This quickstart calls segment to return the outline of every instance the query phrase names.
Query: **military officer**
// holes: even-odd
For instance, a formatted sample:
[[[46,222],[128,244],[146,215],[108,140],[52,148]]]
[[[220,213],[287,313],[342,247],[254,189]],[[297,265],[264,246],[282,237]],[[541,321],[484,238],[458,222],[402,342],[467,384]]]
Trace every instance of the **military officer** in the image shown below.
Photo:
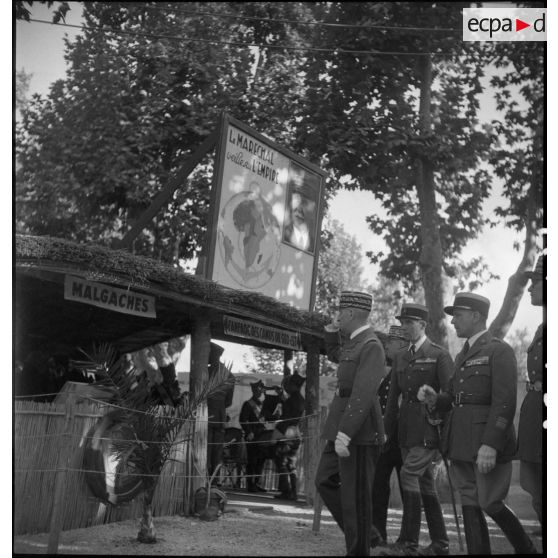
[[[521,407],[518,434],[518,456],[520,460],[520,486],[531,495],[533,507],[542,527],[542,467],[543,405],[544,361],[543,346],[545,334],[545,326],[543,322],[539,327],[531,344],[528,349],[527,364],[528,377],[527,392]],[[525,274],[532,282],[529,288],[532,306],[543,306],[543,275],[546,256],[539,256],[534,270]]]
[[[390,482],[392,473],[395,468],[398,480],[399,490],[401,491],[400,471],[402,466],[401,452],[398,444],[397,437],[391,437],[384,445],[380,456],[376,464],[372,492],[372,500],[373,504],[372,515],[373,526],[379,532],[372,541],[372,546],[387,546],[387,518],[390,494]],[[405,331],[398,325],[391,325],[387,336],[379,332],[375,332],[383,345],[386,357],[386,369],[384,378],[381,383],[378,392],[382,414],[385,415],[391,381],[391,370],[395,354],[400,350],[409,346]]]
[[[446,431],[448,443],[444,445],[452,465],[452,472],[461,496],[466,543],[469,554],[491,554],[489,534],[483,510],[500,526],[517,553],[530,554],[536,550],[515,514],[504,502],[510,486],[512,467],[511,461],[517,449],[513,421],[516,405],[517,379],[517,366],[513,349],[505,342],[492,336],[486,327],[490,301],[485,297],[469,292],[456,293],[453,305],[444,309],[451,317],[458,337],[467,339],[462,350],[456,357],[454,371],[447,392],[439,394],[427,384],[419,389],[418,398],[425,401],[428,407],[438,410],[451,410]]]
[[[318,465],[315,483],[321,498],[344,533],[347,555],[368,556],[370,551],[371,531],[371,498],[374,466],[384,441],[384,429],[377,391],[385,371],[385,358],[382,346],[367,321],[371,310],[372,298],[367,292],[343,291],[340,298],[339,308],[330,324],[326,326],[325,341],[329,360],[339,363],[337,374],[338,388],[330,407],[322,435],[327,442]]]
[[[398,318],[409,340],[409,345],[395,354],[391,373],[392,377],[386,412],[384,419],[388,439],[398,438],[403,460],[400,477],[403,500],[403,517],[398,542],[386,548],[385,555],[404,553],[408,555],[418,554],[418,548],[421,520],[421,498],[432,542],[422,553],[446,556],[449,552],[449,541],[437,492],[433,470],[433,462],[438,458],[439,436],[437,424],[441,419],[428,416],[426,409],[417,399],[417,392],[422,385],[427,384],[435,392],[447,389],[453,366],[453,362],[447,350],[429,340],[425,333],[429,310],[421,304],[406,303],[402,307]],[[399,426],[397,432],[396,425],[399,413]],[[399,408],[399,395],[402,403]]]

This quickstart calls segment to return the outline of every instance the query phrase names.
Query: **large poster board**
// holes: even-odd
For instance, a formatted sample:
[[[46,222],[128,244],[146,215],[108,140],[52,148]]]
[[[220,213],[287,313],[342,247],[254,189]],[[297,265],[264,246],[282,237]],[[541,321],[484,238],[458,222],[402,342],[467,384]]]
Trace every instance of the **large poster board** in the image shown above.
[[[259,292],[304,310],[311,310],[313,306],[323,202],[325,172],[289,150],[280,146],[232,117],[224,114],[221,124],[221,130],[216,161],[212,197],[208,263],[206,274],[208,278],[228,287]]]

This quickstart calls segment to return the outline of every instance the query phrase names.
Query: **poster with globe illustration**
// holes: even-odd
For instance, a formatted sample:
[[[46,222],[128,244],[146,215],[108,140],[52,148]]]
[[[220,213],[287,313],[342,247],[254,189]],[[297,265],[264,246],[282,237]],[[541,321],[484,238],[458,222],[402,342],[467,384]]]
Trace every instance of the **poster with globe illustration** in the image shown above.
[[[223,119],[212,194],[212,217],[209,256],[208,277],[222,285],[237,289],[256,291],[301,309],[310,310],[313,304],[323,200],[324,171],[229,116]]]

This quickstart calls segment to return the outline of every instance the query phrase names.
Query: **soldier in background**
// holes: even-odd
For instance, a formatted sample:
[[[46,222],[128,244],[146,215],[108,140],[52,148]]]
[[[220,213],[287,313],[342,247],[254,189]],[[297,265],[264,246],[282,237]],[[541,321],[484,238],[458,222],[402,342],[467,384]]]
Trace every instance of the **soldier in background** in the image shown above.
[[[543,398],[545,375],[544,350],[544,343],[546,332],[544,321],[538,328],[527,352],[527,369],[528,375],[527,392],[521,407],[518,434],[518,456],[520,460],[520,486],[532,496],[532,505],[542,527],[542,470]],[[539,256],[534,270],[525,274],[532,282],[529,288],[532,306],[543,306],[544,272],[546,256]]]
[[[488,526],[483,512],[487,513],[501,529],[518,554],[533,554],[537,551],[515,514],[505,503],[510,485],[513,459],[516,452],[516,440],[513,422],[516,406],[517,384],[517,364],[513,349],[505,342],[492,336],[486,326],[490,303],[487,298],[473,293],[466,292],[456,294],[453,305],[443,309],[451,316],[458,337],[467,339],[462,350],[456,357],[454,371],[447,392],[438,394],[432,387],[425,385],[419,391],[418,396],[431,410],[451,411],[448,422],[446,451],[461,498],[466,541],[468,554],[491,554]]]
[[[240,413],[239,420],[241,426],[244,432],[247,454],[247,463],[246,470],[247,488],[249,492],[268,492],[265,488],[260,485],[260,480],[265,462],[265,456],[263,455],[259,444],[257,443],[266,429],[266,420],[262,409],[264,398],[265,386],[261,380],[250,384],[252,391],[252,397],[243,403]]]
[[[400,472],[402,464],[401,451],[398,444],[397,437],[393,437],[384,444],[381,454],[376,464],[372,494],[372,524],[378,532],[372,542],[371,547],[386,546],[387,542],[387,517],[390,494],[390,481],[394,468],[397,475],[399,488],[401,492]],[[399,351],[407,347],[408,343],[404,330],[400,326],[394,325],[390,327],[388,336],[381,332],[375,332],[382,343],[386,357],[386,373],[379,387],[378,392],[382,414],[385,414],[391,380],[391,370],[394,356]]]
[[[428,555],[447,555],[449,551],[449,541],[437,492],[434,474],[434,462],[439,459],[438,449],[440,444],[439,430],[425,411],[425,407],[417,400],[417,392],[423,384],[429,385],[434,392],[447,389],[453,363],[448,351],[429,340],[425,333],[429,310],[424,305],[407,303],[402,306],[400,315],[395,317],[400,321],[409,341],[408,346],[395,354],[391,374],[391,383],[384,421],[388,440],[397,438],[401,449],[403,464],[400,475],[403,500],[403,517],[398,542],[389,546],[384,554],[395,555],[418,555],[421,518],[421,499],[432,543],[421,553]]]

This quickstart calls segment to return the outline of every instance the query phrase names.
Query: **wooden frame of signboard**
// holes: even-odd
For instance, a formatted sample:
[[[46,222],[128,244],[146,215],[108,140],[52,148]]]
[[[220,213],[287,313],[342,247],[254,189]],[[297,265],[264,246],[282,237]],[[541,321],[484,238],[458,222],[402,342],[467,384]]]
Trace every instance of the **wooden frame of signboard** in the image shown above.
[[[290,251],[301,252],[296,256],[307,259],[313,258],[310,283],[306,275],[304,284],[309,286],[308,304],[300,304],[299,308],[312,311],[315,300],[315,284],[320,246],[319,237],[323,215],[326,172],[295,153],[271,140],[240,121],[223,112],[220,121],[211,195],[211,209],[208,218],[208,231],[204,267],[204,277],[223,284],[215,274],[215,262],[217,250],[219,215],[226,210],[221,204],[228,136],[231,126],[239,130],[261,147],[260,154],[267,148],[268,158],[273,151],[288,161],[288,168],[283,168],[273,175],[284,202],[281,219],[276,223],[281,232],[278,242],[278,253],[281,254],[281,247],[285,246],[287,256],[277,255],[277,267],[280,258],[287,258]],[[314,222],[313,228],[307,227],[306,245],[295,246],[284,238],[287,215],[293,208],[286,209],[287,201],[293,198],[293,190],[296,194],[302,188],[306,188],[305,192],[310,196],[313,209],[311,218]],[[270,295],[259,287],[253,287],[238,282],[238,284],[223,285],[259,292]],[[252,165],[252,176],[257,164],[262,170],[263,164],[256,160],[256,155],[253,155],[250,161],[244,161],[244,167]],[[278,297],[283,301],[291,304],[294,302]],[[251,191],[242,190],[241,195]],[[271,155],[271,164],[273,164],[273,155]],[[279,183],[280,174],[283,183]],[[247,189],[248,184],[242,186]],[[241,170],[246,174],[247,170]],[[296,182],[298,186],[292,186]]]

